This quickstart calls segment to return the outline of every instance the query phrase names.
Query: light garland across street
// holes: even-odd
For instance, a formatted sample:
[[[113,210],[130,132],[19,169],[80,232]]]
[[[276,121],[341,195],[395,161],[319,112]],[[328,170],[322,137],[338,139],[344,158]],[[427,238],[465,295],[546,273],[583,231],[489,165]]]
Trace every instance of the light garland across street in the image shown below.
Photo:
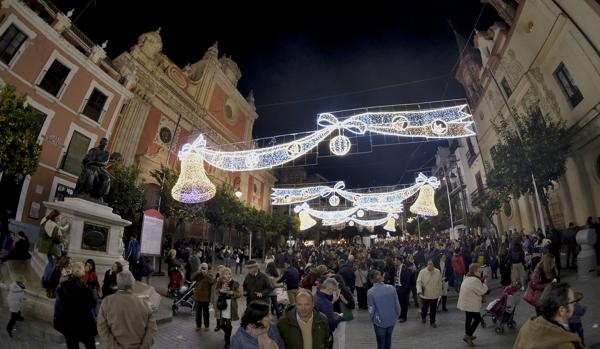
[[[228,171],[250,171],[270,168],[284,164],[308,153],[335,131],[340,133],[330,140],[330,149],[333,154],[341,156],[346,154],[350,151],[351,145],[349,138],[340,132],[344,131],[359,135],[369,132],[376,134],[403,137],[419,137],[443,139],[473,136],[475,134],[470,127],[473,122],[470,115],[464,111],[466,105],[459,105],[450,107],[413,111],[367,112],[352,115],[340,121],[333,113],[323,113],[318,116],[317,123],[322,128],[307,136],[287,143],[261,148],[237,151],[222,151],[208,148],[205,142],[195,142],[185,145],[181,152],[197,152],[202,154],[206,162],[217,168]]]
[[[439,187],[439,180],[435,177],[428,177],[420,172],[415,181],[416,183],[410,187],[387,192],[377,193],[361,193],[345,190],[345,185],[343,181],[337,182],[333,187],[325,186],[315,186],[300,188],[273,188],[273,192],[271,195],[272,205],[286,205],[303,203],[321,197],[327,197],[331,195],[329,202],[331,206],[337,206],[340,200],[331,200],[339,195],[348,201],[352,202],[354,206],[365,210],[386,213],[392,213],[401,212],[403,201],[415,194],[422,186],[427,184],[431,185],[435,188]]]

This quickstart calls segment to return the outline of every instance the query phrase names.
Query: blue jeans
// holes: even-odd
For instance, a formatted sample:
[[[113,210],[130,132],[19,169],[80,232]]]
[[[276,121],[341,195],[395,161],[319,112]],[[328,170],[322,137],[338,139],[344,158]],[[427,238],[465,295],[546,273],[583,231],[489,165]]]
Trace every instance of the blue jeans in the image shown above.
[[[394,327],[395,326],[392,326],[385,328],[374,325],[374,328],[376,337],[377,345],[377,349],[390,349],[391,347],[392,338],[392,334]]]
[[[56,256],[55,256],[49,254],[47,255],[48,261],[48,263],[45,268],[43,273],[42,280],[46,282],[49,280],[55,268],[56,264]]]

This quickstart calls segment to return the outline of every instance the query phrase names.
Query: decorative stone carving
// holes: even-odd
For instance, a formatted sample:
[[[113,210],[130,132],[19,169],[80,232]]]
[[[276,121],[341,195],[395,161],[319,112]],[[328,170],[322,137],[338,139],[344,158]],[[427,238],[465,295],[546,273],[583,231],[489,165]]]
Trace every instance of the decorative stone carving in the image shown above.
[[[187,86],[187,79],[186,75],[181,72],[178,68],[174,66],[170,66],[167,70],[167,74],[176,85],[184,90]]]
[[[162,41],[160,34],[161,28],[156,29],[158,30],[145,33],[139,36],[137,45],[144,54],[150,58],[154,58],[155,55],[162,51],[163,46]]]

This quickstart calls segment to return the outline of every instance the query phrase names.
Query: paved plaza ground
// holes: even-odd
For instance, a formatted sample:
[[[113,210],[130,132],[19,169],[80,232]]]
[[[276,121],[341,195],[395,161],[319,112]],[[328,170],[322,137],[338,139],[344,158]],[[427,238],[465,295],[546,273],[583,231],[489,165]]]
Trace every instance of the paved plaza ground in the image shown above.
[[[394,331],[392,348],[440,348],[449,349],[467,347],[462,341],[464,326],[464,314],[456,309],[457,294],[451,291],[448,304],[449,312],[439,314],[437,322],[439,327],[435,329],[421,323],[418,312],[418,308],[413,305],[409,310],[409,319],[406,323],[397,325]],[[194,316],[185,308],[169,321],[159,324],[157,336],[153,348],[208,348],[215,349],[223,347],[222,332],[216,333],[212,330],[216,322],[211,318],[211,330],[207,332],[195,330]],[[44,348],[65,348],[62,336],[52,329],[52,325],[31,319],[18,323],[13,338],[9,338],[5,330],[9,317],[8,309],[0,306],[0,348],[5,349]],[[597,296],[600,289],[600,278],[584,282],[577,280],[574,273],[565,273],[563,279],[573,285],[575,289],[584,293],[585,297],[584,303],[588,306],[588,314],[583,318],[588,348],[600,348],[600,302]],[[347,331],[346,348],[375,348],[375,339],[372,326],[366,310],[356,310],[354,321],[348,322]],[[511,348],[518,330],[508,330],[502,335],[496,334],[492,326],[484,329],[480,328],[476,331],[476,346],[488,348]],[[517,309],[516,319],[519,327],[533,312],[533,308],[524,302]],[[151,282],[161,294],[165,292],[166,278],[155,276]],[[499,295],[500,288],[495,279],[491,284],[493,291],[487,298],[488,302]],[[241,300],[241,309],[245,309],[245,301]],[[97,348],[106,348],[101,342]],[[233,327],[236,332],[239,322]],[[163,297],[164,302],[171,301]],[[241,280],[242,275],[235,277]]]

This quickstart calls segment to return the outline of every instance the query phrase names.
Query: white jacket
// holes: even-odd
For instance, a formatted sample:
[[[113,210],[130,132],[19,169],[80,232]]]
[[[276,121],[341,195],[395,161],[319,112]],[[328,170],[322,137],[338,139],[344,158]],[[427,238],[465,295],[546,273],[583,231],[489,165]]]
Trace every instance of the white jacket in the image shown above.
[[[422,299],[437,299],[442,296],[442,278],[440,270],[436,268],[431,272],[426,269],[428,268],[423,268],[419,273],[416,286],[418,295],[419,293]]]
[[[480,312],[482,305],[482,296],[486,294],[488,290],[488,286],[478,278],[473,276],[468,276],[470,277],[465,278],[461,285],[459,296],[457,304],[457,308],[462,311],[469,312]]]
[[[24,290],[16,282],[12,282],[9,286],[9,290],[7,300],[10,312],[16,313],[21,311],[22,304],[24,296]]]

